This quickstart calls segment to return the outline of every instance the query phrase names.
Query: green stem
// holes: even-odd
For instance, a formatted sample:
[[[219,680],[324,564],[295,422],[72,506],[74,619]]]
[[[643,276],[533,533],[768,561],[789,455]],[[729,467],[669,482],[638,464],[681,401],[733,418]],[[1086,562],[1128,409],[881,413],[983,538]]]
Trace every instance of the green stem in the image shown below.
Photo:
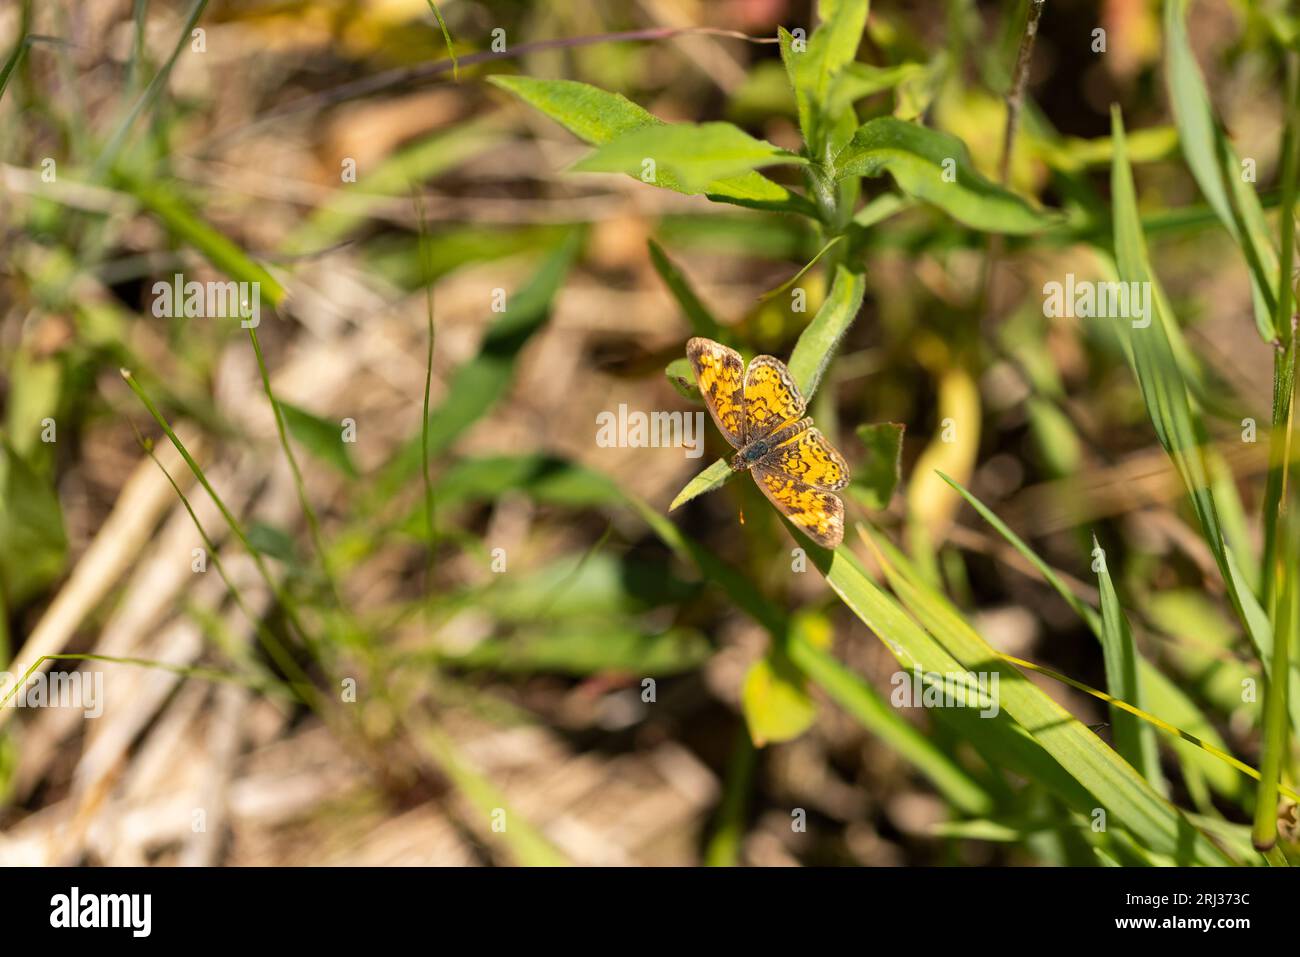
[[[742,721],[733,749],[726,776],[723,799],[719,812],[717,826],[705,851],[704,862],[707,866],[720,867],[735,866],[739,860],[740,845],[744,835],[749,793],[757,759],[757,750],[751,740],[748,730]]]
[[[1297,541],[1300,530],[1287,490],[1293,429],[1296,350],[1296,328],[1291,316],[1297,162],[1297,107],[1300,103],[1300,74],[1295,53],[1287,55],[1288,122],[1285,128],[1282,167],[1283,201],[1279,216],[1281,244],[1275,326],[1283,337],[1284,350],[1275,360],[1273,425],[1270,436],[1270,467],[1265,499],[1265,549],[1262,580],[1265,606],[1270,612],[1274,646],[1264,680],[1262,756],[1252,835],[1254,846],[1264,852],[1273,848],[1277,840],[1277,807],[1279,784],[1289,751],[1288,701],[1291,633],[1300,622]]]
[[[264,390],[272,409],[280,443],[290,466],[298,498],[308,524],[310,536],[321,563],[323,573],[335,604],[342,610],[344,606],[322,537],[318,517],[307,496],[301,470],[289,441],[282,410],[273,393],[268,369],[255,328],[250,325],[248,330],[255,354]]]
[[[1291,53],[1287,58],[1288,120],[1284,134],[1281,176],[1282,196],[1279,212],[1281,247],[1278,294],[1276,300],[1275,327],[1283,338],[1280,351],[1275,355],[1272,424],[1270,431],[1270,466],[1263,505],[1264,529],[1262,605],[1268,609],[1271,604],[1279,513],[1282,506],[1282,493],[1288,464],[1285,449],[1288,439],[1286,428],[1294,387],[1296,361],[1294,324],[1292,318],[1292,287],[1290,275],[1294,257],[1294,211],[1300,160],[1300,152],[1297,148],[1297,116],[1300,112],[1300,83],[1297,79],[1296,55]]]
[[[216,545],[203,526],[184,492],[154,452],[152,444],[136,431],[137,439],[165,477],[182,503],[212,558],[213,564],[236,604],[252,625],[263,647],[275,663],[290,680],[290,685],[303,703],[319,714],[321,710],[316,689],[302,670],[263,622],[260,616],[255,616],[227,572]]]
[[[308,634],[298,615],[295,603],[280,587],[270,573],[261,552],[252,544],[241,525],[208,480],[204,472],[129,370],[120,369],[121,375],[171,442],[219,510],[233,533],[251,556],[259,573],[277,599],[290,622],[306,643],[311,644]]]

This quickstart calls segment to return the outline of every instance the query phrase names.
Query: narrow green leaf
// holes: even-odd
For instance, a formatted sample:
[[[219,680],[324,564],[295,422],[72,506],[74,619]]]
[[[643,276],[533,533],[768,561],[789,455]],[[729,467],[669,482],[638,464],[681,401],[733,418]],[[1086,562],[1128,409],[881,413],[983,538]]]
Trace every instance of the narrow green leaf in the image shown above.
[[[1165,79],[1184,156],[1205,198],[1242,251],[1250,270],[1257,327],[1265,341],[1273,341],[1279,333],[1273,317],[1278,270],[1278,257],[1270,239],[1262,207],[1252,184],[1243,178],[1243,170],[1232,146],[1213,113],[1208,93],[1193,53],[1185,22],[1190,0],[1164,0],[1164,29],[1166,40]]]
[[[1139,657],[1139,682],[1150,699],[1150,710],[1171,725],[1185,730],[1220,751],[1226,752],[1228,747],[1214,726],[1195,705],[1185,692],[1148,661]],[[1088,626],[1100,643],[1103,639],[1102,619],[1098,612],[1078,598],[1042,558],[981,501],[951,477],[940,472],[940,477],[956,490],[995,530],[1025,558]],[[1241,779],[1218,758],[1184,739],[1178,738],[1172,743],[1183,761],[1194,766],[1219,793],[1234,799],[1240,794]]]
[[[650,238],[648,245],[651,263],[684,313],[693,334],[727,343],[726,331],[696,294],[685,277],[657,242]]]
[[[149,109],[160,95],[179,57],[190,44],[192,32],[205,10],[208,0],[195,0],[178,35],[175,45],[168,59],[130,109],[119,122],[105,147],[96,160],[92,178],[98,178],[113,167],[133,125],[142,113]]]
[[[1183,481],[1207,544],[1216,560],[1233,606],[1267,669],[1272,656],[1273,638],[1268,618],[1249,586],[1233,552],[1227,546],[1203,452],[1206,431],[1192,404],[1166,329],[1174,324],[1162,295],[1151,297],[1156,315],[1143,326],[1122,318],[1116,323],[1140,387],[1154,431]],[[1115,154],[1112,173],[1116,262],[1122,281],[1154,284],[1137,209],[1136,195],[1126,150],[1122,120],[1117,108],[1111,113]],[[1292,672],[1292,723],[1300,729],[1300,705],[1294,698],[1300,691],[1300,676]]]
[[[560,124],[587,143],[602,145],[624,134],[662,121],[625,97],[584,83],[566,80],[548,80],[522,76],[495,75],[488,78],[489,82],[519,97]]]
[[[866,283],[864,273],[839,265],[830,291],[821,307],[797,341],[787,364],[792,377],[806,399],[811,400],[839,343],[856,317],[863,301]]]
[[[1056,702],[1010,665],[971,628],[945,597],[928,585],[905,557],[877,535],[871,540],[889,556],[879,556],[893,591],[939,643],[927,645],[904,623],[909,621],[862,572],[855,558],[844,548],[814,559],[849,607],[878,634],[911,635],[916,648],[926,653],[925,669],[945,674],[980,672],[999,675],[1000,705],[1047,751],[1108,810],[1110,826],[1125,827],[1144,847],[1182,863],[1225,864],[1222,853],[1123,759]]]
[[[856,228],[867,229],[905,209],[909,208],[912,204],[910,200],[895,193],[884,193],[868,202],[853,216],[852,223]]]
[[[710,193],[713,184],[765,166],[785,164],[806,164],[806,159],[751,136],[732,124],[721,122],[700,124],[654,124],[625,133],[601,146],[572,167],[576,171],[624,173],[649,183],[689,194]]]
[[[696,475],[678,494],[669,506],[669,513],[699,496],[717,489],[741,473],[735,471],[725,459],[719,459],[703,471]]]
[[[782,294],[802,278],[822,257],[828,251],[844,238],[843,234],[832,238],[822,246],[812,259],[801,268],[790,278],[776,287],[758,296],[758,302],[766,302]]]
[[[288,431],[314,455],[348,477],[354,478],[358,476],[357,470],[343,445],[341,425],[331,422],[301,408],[281,400],[277,403],[282,411]]]
[[[1094,565],[1099,577],[1102,627],[1101,637],[1108,692],[1140,709],[1145,707],[1145,699],[1139,676],[1139,658],[1129,623],[1121,607],[1106,561],[1105,555],[1094,535]],[[1110,711],[1116,750],[1158,790],[1164,793],[1165,787],[1159,764],[1154,731],[1132,714],[1112,705]]]
[[[203,255],[216,269],[237,281],[257,284],[262,300],[278,307],[285,299],[285,290],[275,278],[237,244],[203,219],[171,185],[159,182],[145,182],[131,175],[121,174],[119,178],[124,186],[177,240],[190,246]]]
[[[484,640],[467,652],[440,658],[446,665],[471,669],[488,669],[505,673],[532,674],[547,673],[581,676],[601,674],[633,674],[639,677],[680,674],[698,667],[713,653],[708,641],[698,630],[676,628],[657,634],[649,634],[626,623],[606,620],[575,620],[524,629],[508,638]]]
[[[952,136],[892,117],[877,117],[860,126],[848,143],[834,158],[834,173],[836,180],[851,176],[876,177],[888,172],[906,193],[933,204],[963,224],[988,232],[1017,234],[1038,231],[1054,224],[1055,219],[1035,210],[1024,199],[988,181],[974,168],[964,143]]]
[[[508,387],[513,377],[515,363],[522,348],[549,317],[551,303],[580,247],[580,233],[574,232],[542,265],[527,286],[508,297],[506,312],[489,330],[476,357],[456,370],[449,385],[446,399],[430,416],[428,442],[430,454],[441,452],[495,403]]]

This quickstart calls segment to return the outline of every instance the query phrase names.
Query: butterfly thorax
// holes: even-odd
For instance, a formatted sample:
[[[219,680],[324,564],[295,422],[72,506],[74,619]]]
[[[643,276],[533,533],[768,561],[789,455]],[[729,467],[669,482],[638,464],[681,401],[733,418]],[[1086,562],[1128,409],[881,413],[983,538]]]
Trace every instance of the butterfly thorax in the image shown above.
[[[793,439],[812,425],[812,419],[807,417],[780,427],[770,434],[750,441],[734,455],[731,461],[731,468],[735,471],[745,471],[760,461],[779,446]]]
[[[767,440],[761,439],[750,443],[744,448],[733,456],[731,462],[731,468],[735,471],[743,471],[748,469],[769,453],[774,446]]]

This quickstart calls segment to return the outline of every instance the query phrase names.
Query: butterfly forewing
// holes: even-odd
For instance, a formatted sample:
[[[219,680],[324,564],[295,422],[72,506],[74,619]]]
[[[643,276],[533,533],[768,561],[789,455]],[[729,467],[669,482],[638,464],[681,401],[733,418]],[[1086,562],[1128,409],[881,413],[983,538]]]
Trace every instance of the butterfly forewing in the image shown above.
[[[806,404],[783,362],[771,356],[761,355],[751,360],[744,377],[744,406],[747,442],[753,442],[769,435],[785,424],[802,418]]]
[[[814,488],[806,483],[760,463],[752,469],[756,483],[768,498],[790,521],[819,545],[826,548],[836,548],[842,543],[844,528],[844,509],[842,501],[832,493]]]
[[[805,429],[789,440],[773,449],[758,464],[821,490],[834,491],[845,487],[849,481],[849,471],[844,459],[816,427]]]
[[[707,338],[695,337],[687,342],[687,355],[695,374],[697,384],[708,408],[719,429],[730,444],[738,450],[746,444],[744,389],[745,368],[742,358],[736,351]]]

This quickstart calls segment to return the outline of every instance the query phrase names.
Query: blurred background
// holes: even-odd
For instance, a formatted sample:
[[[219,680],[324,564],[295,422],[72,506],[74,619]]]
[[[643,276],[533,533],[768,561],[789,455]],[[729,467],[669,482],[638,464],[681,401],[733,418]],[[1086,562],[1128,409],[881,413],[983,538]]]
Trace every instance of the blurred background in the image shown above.
[[[597,444],[598,414],[619,409],[699,412],[698,395],[666,373],[694,329],[680,286],[747,352],[786,356],[828,292],[821,268],[803,274],[807,313],[773,291],[815,258],[825,239],[807,218],[714,203],[612,174],[567,171],[590,147],[485,77],[496,74],[574,80],[619,93],[667,122],[728,121],[787,150],[801,148],[797,105],[774,36],[817,21],[811,3],[777,0],[439,3],[446,36],[427,0],[199,3],[165,0],[17,0],[0,10],[0,51],[10,64],[0,96],[0,346],[3,356],[2,655],[16,675],[49,654],[45,670],[102,673],[103,715],[62,707],[0,708],[0,861],[6,864],[640,864],[861,865],[1096,864],[1086,827],[1041,780],[1007,771],[925,710],[889,706],[896,659],[816,572],[792,570],[794,541],[747,478],[668,512],[676,493],[726,448],[709,421],[704,456]],[[1090,320],[1043,315],[1043,283],[1108,275],[1095,247],[1110,236],[1111,104],[1122,108],[1152,258],[1202,376],[1198,398],[1226,467],[1237,540],[1258,551],[1267,444],[1243,442],[1243,419],[1269,423],[1275,348],[1256,333],[1248,268],[1187,170],[1166,86],[1161,4],[1144,0],[1048,1],[1037,32],[1008,187],[1061,216],[1037,234],[991,238],[922,203],[902,203],[860,234],[865,300],[822,383],[812,412],[858,473],[880,469],[855,432],[864,423],[904,425],[899,488],[883,502],[849,490],[847,547],[872,560],[852,524],[865,519],[903,546],[993,647],[1106,688],[1102,650],[1087,626],[1014,548],[933,474],[939,468],[969,488],[1094,607],[1093,535],[1104,547],[1142,656],[1187,695],[1182,719],[1250,765],[1259,764],[1258,705],[1242,702],[1241,681],[1260,672],[1115,336]],[[875,2],[856,59],[897,74],[855,104],[859,119],[892,114],[960,137],[976,169],[995,182],[1025,3]],[[1232,144],[1276,206],[1285,89],[1274,37],[1281,5],[1202,0],[1187,16],[1189,43]],[[769,657],[769,630],[683,548],[720,560],[830,658],[854,690],[838,693]],[[1170,800],[1230,830],[1249,820],[1252,792],[1241,774],[1161,745]],[[236,319],[157,315],[155,287],[176,276],[262,283],[256,344]],[[1110,744],[1106,704],[1057,680],[1030,679]],[[918,763],[915,737],[974,781],[980,799],[966,806]],[[164,419],[222,502],[219,508],[159,425]],[[888,177],[865,181],[862,203],[899,192]],[[771,178],[801,189],[797,169],[778,168]]]

